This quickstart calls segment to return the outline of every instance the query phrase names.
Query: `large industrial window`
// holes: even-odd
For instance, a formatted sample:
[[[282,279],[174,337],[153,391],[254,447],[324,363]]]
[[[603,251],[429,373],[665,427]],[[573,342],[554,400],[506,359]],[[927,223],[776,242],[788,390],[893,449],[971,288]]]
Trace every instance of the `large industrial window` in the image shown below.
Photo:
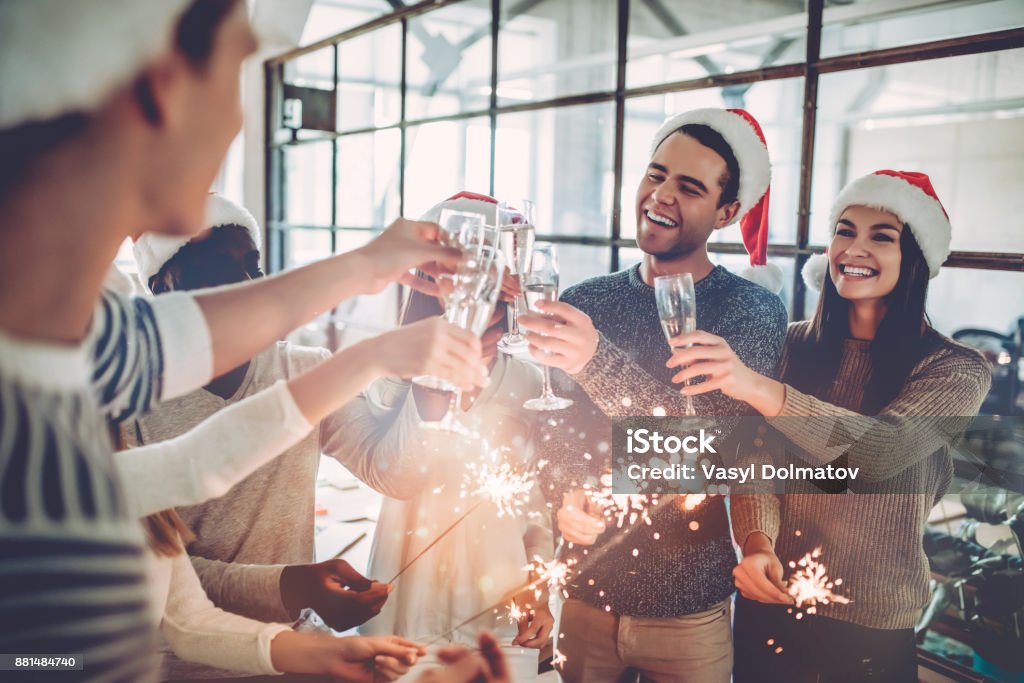
[[[794,320],[808,316],[815,302],[800,278],[800,266],[828,239],[827,209],[840,187],[852,177],[886,166],[929,172],[954,222],[953,253],[932,289],[929,312],[940,331],[981,325],[1003,331],[1020,315],[1024,285],[1024,194],[1018,187],[1024,171],[1024,6],[1017,0],[966,1],[908,0],[716,0],[437,0],[404,6],[399,0],[317,2],[321,14],[359,10],[372,19],[357,27],[266,62],[268,267],[275,271],[357,247],[399,215],[414,217],[461,188],[537,201],[539,238],[559,243],[564,285],[636,263],[634,191],[646,163],[649,138],[667,114],[700,106],[747,107],[761,120],[774,166],[770,258],[787,273],[783,296]],[[719,232],[710,247],[714,260],[735,269],[746,262],[737,227]],[[336,314],[357,326],[366,312],[347,310]]]

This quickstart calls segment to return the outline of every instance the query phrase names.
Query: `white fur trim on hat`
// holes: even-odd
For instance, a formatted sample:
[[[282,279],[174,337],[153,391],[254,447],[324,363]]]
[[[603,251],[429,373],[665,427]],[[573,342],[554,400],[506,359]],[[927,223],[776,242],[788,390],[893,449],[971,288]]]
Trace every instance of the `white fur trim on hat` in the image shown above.
[[[150,62],[170,46],[170,39],[179,18],[191,0],[4,0],[0,5],[0,78],[4,91],[0,103],[0,130],[33,121],[43,121],[76,111],[89,112],[97,108],[117,87],[127,84]]]
[[[910,227],[929,267],[930,276],[934,278],[939,272],[941,266],[950,253],[951,225],[939,202],[915,186],[897,177],[880,174],[870,174],[852,181],[840,192],[831,209],[829,219],[830,231],[834,229],[840,216],[850,206],[860,205],[893,213]]]
[[[489,224],[494,225],[498,205],[497,200],[487,201],[492,199],[484,195],[476,195],[481,198],[454,195],[455,196],[439,203],[432,207],[420,217],[420,221],[439,222],[441,211],[445,209],[483,214]]]
[[[670,117],[663,123],[654,136],[650,150],[652,158],[662,142],[681,127],[690,124],[706,125],[719,133],[730,146],[736,158],[740,171],[737,197],[740,207],[730,224],[737,221],[756,204],[770,184],[771,169],[768,151],[750,124],[740,115],[721,108],[705,108],[684,112]]]
[[[133,252],[141,279],[148,285],[149,280],[184,246],[195,236],[172,236],[155,233],[143,233],[133,244]],[[230,225],[236,225],[246,228],[257,248],[261,248],[260,228],[254,216],[242,206],[217,194],[210,194],[207,199],[204,230]]]
[[[809,257],[802,268],[801,273],[804,283],[808,289],[819,292],[822,290],[824,281],[829,267],[829,262],[826,254],[814,254]]]

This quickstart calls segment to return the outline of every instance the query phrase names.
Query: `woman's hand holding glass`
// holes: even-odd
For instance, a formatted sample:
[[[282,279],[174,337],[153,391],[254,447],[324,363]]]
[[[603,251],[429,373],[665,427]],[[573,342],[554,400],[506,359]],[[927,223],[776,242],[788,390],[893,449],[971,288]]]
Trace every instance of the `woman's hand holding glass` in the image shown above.
[[[672,377],[672,382],[685,384],[680,391],[684,396],[694,396],[717,390],[730,397],[749,404],[764,416],[775,417],[781,412],[785,399],[785,385],[748,368],[724,338],[699,330],[670,338],[670,344],[674,350],[666,365],[670,368],[679,367],[684,368]],[[693,384],[689,382],[703,376],[705,381]]]

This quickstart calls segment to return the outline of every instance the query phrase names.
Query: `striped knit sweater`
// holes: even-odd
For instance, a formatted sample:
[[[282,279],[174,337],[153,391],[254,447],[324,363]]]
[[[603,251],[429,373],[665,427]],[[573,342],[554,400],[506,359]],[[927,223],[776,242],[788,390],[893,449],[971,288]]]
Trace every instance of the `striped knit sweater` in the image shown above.
[[[872,628],[900,629],[913,627],[929,598],[929,567],[921,542],[930,510],[947,489],[953,474],[947,438],[927,416],[975,416],[992,382],[988,366],[979,353],[941,336],[937,346],[916,365],[899,394],[872,419],[872,430],[846,453],[850,466],[862,468],[859,478],[868,481],[845,494],[810,493],[813,484],[790,483],[786,495],[732,495],[731,511],[734,536],[741,545],[752,531],[761,531],[774,541],[776,553],[785,566],[819,546],[830,577],[844,579],[840,593],[850,598],[850,604],[818,605],[817,614]],[[857,418],[871,367],[870,342],[846,339],[836,379],[823,400],[786,386],[786,399],[780,416],[767,422],[802,450],[800,465],[823,465],[834,456],[824,456],[832,431],[828,420],[796,420],[793,416]],[[811,325],[806,321],[790,325],[779,375],[784,376],[794,345],[807,337]]]

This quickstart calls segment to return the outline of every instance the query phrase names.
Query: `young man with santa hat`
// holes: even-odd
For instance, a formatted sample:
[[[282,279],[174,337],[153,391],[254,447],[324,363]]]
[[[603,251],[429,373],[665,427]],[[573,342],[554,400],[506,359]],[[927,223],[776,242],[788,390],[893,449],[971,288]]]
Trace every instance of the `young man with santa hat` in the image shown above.
[[[207,191],[241,122],[239,78],[241,64],[257,47],[241,0],[41,0],[0,3],[0,160],[0,478],[0,652],[77,655],[85,665],[77,680],[150,680],[155,662],[140,527],[127,509],[110,461],[112,446],[104,417],[122,420],[197,387],[240,364],[286,333],[351,295],[378,290],[416,265],[440,260],[454,266],[459,255],[436,245],[437,226],[400,220],[369,246],[277,277],[197,295],[176,292],[153,302],[100,293],[104,275],[125,237],[140,230],[186,236],[201,228]],[[321,396],[311,386],[294,400],[310,423],[322,419]],[[470,364],[452,369],[452,380],[471,386],[479,375]]]
[[[724,497],[714,495],[691,511],[677,504],[660,505],[650,525],[632,530],[629,542],[611,545],[621,529],[606,529],[583,487],[599,487],[599,477],[610,467],[611,417],[627,415],[686,415],[685,401],[670,381],[674,373],[665,366],[671,354],[662,332],[652,284],[657,276],[691,272],[695,283],[698,328],[728,338],[748,364],[772,375],[782,348],[787,318],[783,303],[773,292],[712,264],[705,246],[710,235],[742,218],[743,236],[756,271],[765,271],[770,162],[757,121],[744,110],[701,109],[670,117],[654,136],[650,162],[637,191],[638,246],[645,252],[641,264],[618,273],[590,279],[566,290],[561,301],[544,305],[542,313],[522,317],[536,359],[566,372],[576,383],[571,395],[575,402],[542,444],[542,456],[551,462],[542,472],[562,536],[585,570],[571,580],[559,627],[557,647],[566,657],[561,675],[568,681],[611,681],[630,671],[660,681],[729,681],[732,668],[732,641],[730,625],[731,573],[735,561]],[[695,401],[696,415],[713,416],[725,436],[749,407],[717,391]],[[587,562],[587,554],[601,552],[600,561]]]

